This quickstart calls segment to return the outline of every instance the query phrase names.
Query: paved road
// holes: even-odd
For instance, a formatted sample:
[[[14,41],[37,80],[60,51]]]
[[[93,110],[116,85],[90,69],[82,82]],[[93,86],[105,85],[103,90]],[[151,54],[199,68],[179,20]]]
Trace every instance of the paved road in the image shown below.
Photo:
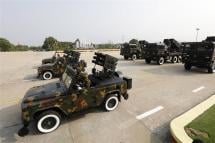
[[[208,74],[201,70],[194,68],[189,72],[185,71],[182,64],[166,64],[158,67],[156,64],[147,65],[142,60],[134,61],[124,61],[117,51],[112,52],[106,52],[119,58],[118,69],[126,75],[133,77],[133,87],[131,91],[129,91],[130,97],[128,101],[122,101],[117,110],[110,112],[105,112],[100,109],[91,109],[81,114],[72,117],[65,120],[61,126],[54,133],[39,135],[32,126],[31,131],[29,135],[23,138],[17,136],[17,130],[21,127],[20,112],[20,106],[19,102],[27,90],[31,87],[54,81],[40,81],[35,78],[36,70],[35,68],[41,63],[41,59],[52,55],[52,52],[29,52],[7,53],[0,53],[0,99],[0,141],[3,142],[58,142],[70,142],[83,143],[87,142],[92,143],[98,142],[117,143],[150,143],[169,142],[169,122],[175,117],[186,111],[215,93],[215,74]],[[90,72],[93,65],[91,63],[93,52],[82,52],[82,59],[86,60],[88,64],[88,72]]]

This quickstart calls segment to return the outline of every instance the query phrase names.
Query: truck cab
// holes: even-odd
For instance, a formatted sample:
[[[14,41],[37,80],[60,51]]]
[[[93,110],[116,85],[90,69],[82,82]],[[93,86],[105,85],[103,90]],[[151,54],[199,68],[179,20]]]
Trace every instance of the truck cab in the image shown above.
[[[208,70],[208,73],[214,73],[215,69],[215,37],[207,37],[206,40],[205,40],[201,42],[185,42],[183,43],[183,47],[182,62],[184,63],[184,67],[186,70],[190,70],[193,66],[206,69]]]

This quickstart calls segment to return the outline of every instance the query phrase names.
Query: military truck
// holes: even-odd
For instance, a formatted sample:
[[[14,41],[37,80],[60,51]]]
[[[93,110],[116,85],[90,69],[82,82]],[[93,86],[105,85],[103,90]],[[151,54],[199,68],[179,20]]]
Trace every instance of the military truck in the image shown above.
[[[166,62],[170,62],[174,63],[181,62],[181,58],[182,52],[181,44],[175,40],[173,39],[164,39],[163,43],[148,43],[143,46],[145,47],[142,47],[142,56],[144,60],[145,58],[146,63],[149,64],[152,62],[150,61],[156,61],[158,65],[162,65]]]
[[[133,39],[128,42],[130,43],[125,43],[121,45],[120,54],[120,55],[124,56],[125,61],[126,60],[130,59],[134,60],[138,59],[142,59],[141,55],[142,56],[141,52],[142,53],[141,45],[145,45],[143,44],[148,43],[147,41],[143,40],[139,41],[135,39]]]
[[[208,70],[208,73],[214,73],[215,69],[215,37],[207,37],[206,40],[205,40],[201,42],[184,42],[182,45],[183,48],[182,61],[184,63],[184,67],[186,70],[190,70],[193,66],[201,68],[204,68]]]
[[[61,58],[61,56],[56,57],[56,58],[53,63],[42,64],[42,65],[38,67],[38,77],[44,79],[44,80],[48,80],[53,78],[56,77],[60,77],[63,73],[66,68],[67,65],[69,64],[73,66],[74,65],[78,63],[80,57],[80,53],[75,51],[71,51],[65,54]]]
[[[132,88],[132,79],[128,77],[123,76],[121,72],[115,71],[118,59],[109,55],[104,54],[100,53],[95,53],[94,60],[92,61],[95,65],[92,70],[92,74],[88,74],[77,70],[68,65],[65,71],[59,81],[52,82],[41,86],[34,87],[28,90],[22,101],[21,105],[22,115],[22,119],[24,127],[19,130],[18,135],[23,136],[28,133],[28,126],[30,122],[35,121],[37,130],[42,133],[48,133],[53,131],[59,127],[62,118],[66,116],[71,115],[78,112],[89,108],[102,106],[107,111],[112,111],[116,109],[120,101],[122,101],[122,96],[126,101],[128,98],[128,90]],[[100,71],[96,69],[96,65],[98,65],[103,68]],[[89,83],[90,80],[90,84],[84,84],[84,82]],[[84,81],[79,79],[86,79]]]

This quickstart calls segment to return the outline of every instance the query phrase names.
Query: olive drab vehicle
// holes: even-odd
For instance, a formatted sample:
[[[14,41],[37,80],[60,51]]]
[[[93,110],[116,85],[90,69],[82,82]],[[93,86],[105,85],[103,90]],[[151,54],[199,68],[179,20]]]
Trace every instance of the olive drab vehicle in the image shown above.
[[[204,68],[208,70],[208,73],[214,73],[215,69],[215,36],[213,37],[207,37],[206,40],[205,40],[201,42],[187,42],[182,44],[183,49],[182,60],[183,64],[184,62],[184,67],[186,70],[190,70],[192,67],[193,66],[201,68]]]
[[[149,64],[152,62],[150,61],[156,61],[158,65],[161,65],[165,63],[165,62],[169,62],[176,63],[181,62],[182,56],[182,52],[181,43],[180,43],[173,39],[164,39],[163,43],[148,43],[143,45],[142,50],[142,58],[145,59],[146,63]]]
[[[56,51],[52,57],[50,58],[44,59],[42,60],[42,64],[54,63],[58,57],[60,57],[61,52],[62,53],[64,54],[68,54],[73,51],[68,50],[65,50],[63,51]]]
[[[48,133],[53,131],[58,128],[61,122],[62,117],[75,113],[88,108],[94,107],[103,106],[106,111],[111,111],[117,108],[120,101],[122,101],[122,96],[124,99],[128,99],[128,90],[132,88],[132,78],[124,77],[121,72],[115,71],[118,59],[109,55],[104,54],[100,53],[96,53],[92,62],[96,64],[92,70],[92,74],[88,74],[77,68],[75,69],[68,65],[65,71],[59,81],[52,82],[41,86],[34,87],[28,90],[22,101],[21,106],[22,114],[21,114],[24,127],[19,130],[18,135],[23,136],[28,133],[28,126],[30,122],[34,120],[37,128],[39,132],[44,133]],[[100,71],[96,69],[96,65],[102,66],[102,70]]]
[[[125,43],[121,45],[120,54],[120,55],[124,56],[125,61],[126,60],[130,59],[134,60],[138,59],[142,59],[142,57],[140,56],[142,56],[141,52],[142,53],[141,45],[142,45],[149,42],[142,40],[143,41],[138,41],[134,39],[132,39],[129,43]]]
[[[65,71],[66,67],[68,64],[73,66],[74,65],[78,63],[80,57],[80,53],[75,51],[68,51],[63,53],[65,54],[61,57],[62,56],[57,56],[55,60],[53,61],[55,62],[43,64],[42,65],[38,67],[38,77],[42,77],[42,79],[47,80],[51,79],[55,77],[60,77],[63,73]]]

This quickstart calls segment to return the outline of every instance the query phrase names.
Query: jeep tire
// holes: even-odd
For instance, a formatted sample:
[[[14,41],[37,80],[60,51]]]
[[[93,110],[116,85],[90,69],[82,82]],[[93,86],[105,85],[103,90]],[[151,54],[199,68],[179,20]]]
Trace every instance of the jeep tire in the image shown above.
[[[43,112],[38,116],[38,118],[36,120],[36,126],[38,131],[42,133],[47,133],[51,132],[55,130],[60,126],[61,120],[61,115],[57,112],[52,110],[48,110]]]
[[[44,80],[48,80],[52,79],[53,76],[52,72],[48,71],[44,71],[46,72],[43,72],[42,77]]]
[[[104,107],[106,111],[112,111],[116,109],[119,103],[119,100],[117,96],[113,94],[114,95],[111,95],[107,96],[107,97],[104,103]]]

